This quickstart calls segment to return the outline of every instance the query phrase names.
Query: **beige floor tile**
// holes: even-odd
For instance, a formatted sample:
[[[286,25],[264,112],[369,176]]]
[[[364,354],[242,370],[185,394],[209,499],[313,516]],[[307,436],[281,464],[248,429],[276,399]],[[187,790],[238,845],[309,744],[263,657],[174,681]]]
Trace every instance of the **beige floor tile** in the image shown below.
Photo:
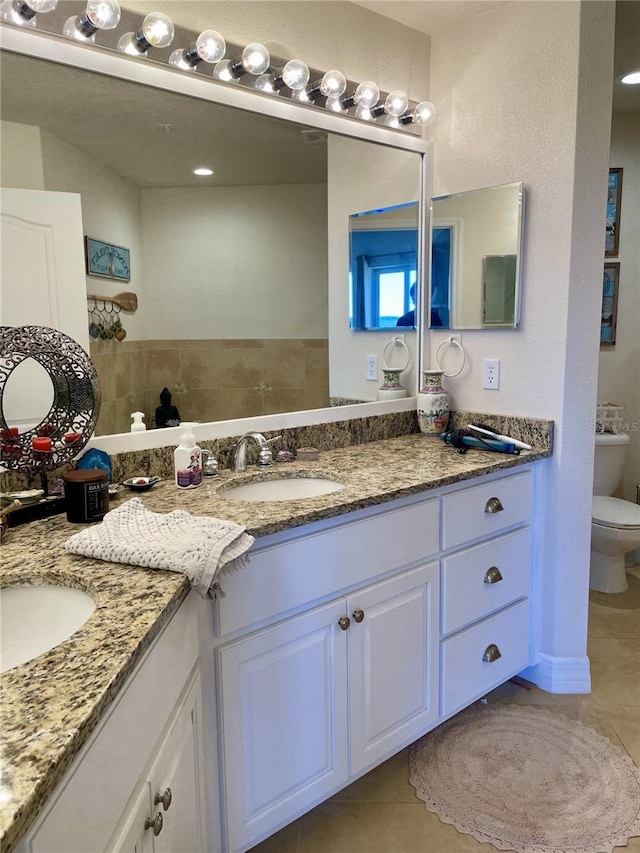
[[[441,822],[437,816],[427,811],[424,804],[352,803],[331,801],[322,805],[301,819],[299,853],[405,853],[491,853],[492,845],[480,844],[470,836],[459,833],[452,827]]]
[[[246,853],[298,853],[299,848],[300,820],[297,820],[252,848]]]
[[[630,838],[626,846],[618,846],[613,849],[613,853],[640,853],[640,837]]]
[[[604,710],[604,714],[618,736],[624,747],[634,761],[636,765],[640,767],[640,708],[633,706],[607,706]]]
[[[415,794],[415,790],[409,781],[408,747],[335,795],[332,799],[336,801],[380,803],[409,803],[414,804],[419,801]]]
[[[603,706],[640,705],[640,639],[624,639],[590,638],[588,644],[588,654],[591,664],[592,694],[598,703]]]
[[[626,592],[618,594],[607,594],[590,590],[589,619],[589,637],[602,638],[640,638],[640,578],[631,573],[627,573],[629,588]]]

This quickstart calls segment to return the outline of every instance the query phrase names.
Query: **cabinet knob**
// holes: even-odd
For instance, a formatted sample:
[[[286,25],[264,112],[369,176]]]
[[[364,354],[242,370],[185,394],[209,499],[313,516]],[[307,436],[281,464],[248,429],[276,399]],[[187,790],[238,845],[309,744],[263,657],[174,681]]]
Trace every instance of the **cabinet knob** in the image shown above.
[[[485,506],[484,512],[491,514],[502,512],[504,508],[499,498],[495,497],[490,497]]]
[[[500,650],[496,644],[491,644],[487,646],[483,654],[482,661],[490,663],[496,661],[502,657]]]
[[[162,794],[156,793],[154,797],[154,805],[162,804],[164,811],[168,810],[171,804],[172,800],[172,794],[171,790],[168,786]]]
[[[348,630],[350,626],[351,622],[350,618],[347,616],[343,616],[338,619],[338,624],[340,628],[344,631]]]
[[[360,609],[356,609],[352,614],[353,618],[356,623],[361,623],[364,619],[364,615],[365,617],[364,611]]]
[[[503,577],[498,567],[492,565],[486,572],[484,576],[483,582],[487,584],[495,584],[503,580]]]
[[[163,826],[163,818],[162,814],[159,810],[154,818],[146,818],[144,826],[145,830],[152,829],[154,836],[158,836],[162,830]]]

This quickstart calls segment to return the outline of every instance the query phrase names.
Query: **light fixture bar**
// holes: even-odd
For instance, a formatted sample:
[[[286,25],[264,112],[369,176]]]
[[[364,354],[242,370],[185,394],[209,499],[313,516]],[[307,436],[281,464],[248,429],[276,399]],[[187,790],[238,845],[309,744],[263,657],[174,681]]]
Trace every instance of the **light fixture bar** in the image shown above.
[[[166,53],[162,50],[170,46],[175,36],[175,26],[168,16],[159,12],[151,12],[136,28],[134,12],[121,12],[118,0],[87,0],[83,13],[61,21],[61,6],[57,15],[39,17],[38,12],[50,12],[56,8],[59,0],[0,0],[0,20],[22,27],[26,33],[41,30],[53,36],[62,34],[73,39],[82,46],[95,44],[96,36],[116,27],[122,21],[131,31],[118,35],[100,37],[100,49],[119,51],[140,59],[148,59],[150,53],[154,62],[202,76],[206,65],[213,65],[213,80],[252,88],[270,96],[276,95],[293,100],[307,107],[332,110],[348,118],[380,124],[392,129],[419,134],[413,125],[428,125],[435,119],[435,107],[428,101],[410,104],[406,95],[398,90],[382,94],[374,81],[349,82],[341,71],[335,69],[325,72],[311,71],[304,61],[297,59],[273,63],[267,47],[258,42],[251,42],[242,49],[227,44],[223,36],[216,30],[204,30],[198,35],[188,30],[180,30],[180,36],[186,46]],[[225,54],[235,58],[226,59]]]

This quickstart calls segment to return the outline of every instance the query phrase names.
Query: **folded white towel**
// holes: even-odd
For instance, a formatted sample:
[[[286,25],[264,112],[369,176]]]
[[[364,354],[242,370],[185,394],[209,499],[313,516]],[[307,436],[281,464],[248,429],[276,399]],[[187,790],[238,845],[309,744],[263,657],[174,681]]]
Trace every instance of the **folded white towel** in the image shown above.
[[[204,597],[217,597],[213,587],[219,573],[227,574],[241,567],[247,560],[246,552],[256,540],[245,532],[246,528],[233,522],[204,516],[194,516],[182,509],[165,514],[150,512],[140,498],[133,498],[116,509],[107,513],[100,524],[85,529],[70,537],[65,544],[66,551],[93,558],[185,573],[193,588]]]

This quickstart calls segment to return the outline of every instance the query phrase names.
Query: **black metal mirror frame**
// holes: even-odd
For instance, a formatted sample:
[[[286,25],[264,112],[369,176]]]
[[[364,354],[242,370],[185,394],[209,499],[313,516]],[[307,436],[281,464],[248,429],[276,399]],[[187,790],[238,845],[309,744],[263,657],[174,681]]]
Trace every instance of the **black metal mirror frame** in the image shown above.
[[[39,326],[23,326],[19,327],[1,326],[0,331],[0,422],[2,449],[2,463],[6,469],[26,472],[30,475],[59,468],[72,460],[84,447],[94,432],[99,413],[101,398],[98,377],[89,355],[75,340],[55,329]],[[43,367],[51,379],[54,391],[54,398],[49,411],[39,425],[14,435],[6,420],[3,404],[5,386],[16,367],[29,357]],[[51,440],[51,450],[33,449],[33,439],[44,436]],[[78,436],[70,441],[64,436]]]

